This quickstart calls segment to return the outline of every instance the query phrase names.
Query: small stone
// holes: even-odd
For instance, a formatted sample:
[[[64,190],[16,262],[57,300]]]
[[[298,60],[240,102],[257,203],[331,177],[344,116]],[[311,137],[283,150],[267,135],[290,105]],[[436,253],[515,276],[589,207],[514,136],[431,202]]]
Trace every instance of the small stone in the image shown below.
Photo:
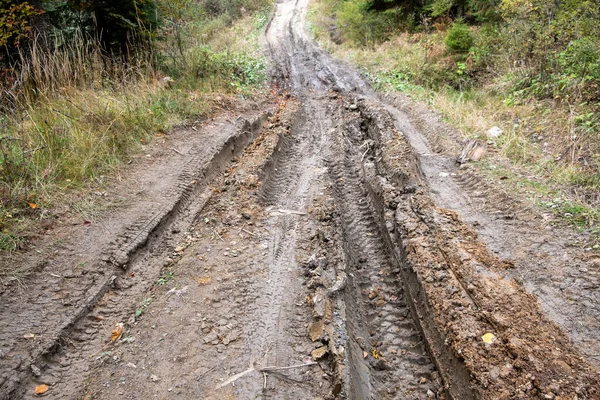
[[[153,382],[158,382],[160,379],[155,375],[150,375],[150,380]]]
[[[497,138],[502,135],[503,131],[502,129],[496,126],[495,126],[491,128],[486,132],[488,137],[495,138]]]
[[[490,370],[490,377],[493,379],[497,379],[500,375],[500,368],[499,368],[496,366]]]
[[[31,370],[34,376],[39,377],[41,375],[41,371],[40,368],[33,364],[31,366]]]
[[[428,379],[426,377],[422,377],[419,379],[419,383],[422,384],[424,384],[428,382]]]

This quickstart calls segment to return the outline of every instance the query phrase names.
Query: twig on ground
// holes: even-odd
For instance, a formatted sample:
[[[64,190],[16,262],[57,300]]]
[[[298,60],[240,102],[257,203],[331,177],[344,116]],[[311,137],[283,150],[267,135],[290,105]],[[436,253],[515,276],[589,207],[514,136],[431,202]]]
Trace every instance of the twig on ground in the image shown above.
[[[181,155],[185,155],[183,153],[176,149],[171,147],[168,148],[168,149],[173,151]]]
[[[221,241],[225,241],[224,240],[218,232],[214,229],[213,230],[213,231]]]
[[[271,366],[261,368],[257,368],[253,367],[246,370],[233,376],[217,386],[216,389],[220,389],[228,385],[233,383],[244,376],[249,374],[252,372],[257,371],[263,373],[263,374],[274,371],[279,371],[307,367],[319,364],[316,362],[308,362],[310,363],[292,365],[283,367]]]
[[[306,367],[319,364],[316,362],[310,362],[308,363],[299,364],[288,366],[282,367],[274,366],[270,366],[257,369],[258,371],[263,372],[277,371],[293,369],[298,368]]]
[[[361,162],[363,161],[368,152],[369,152],[370,148],[368,145],[367,148],[363,154],[361,158]]]
[[[255,237],[256,237],[256,234],[252,233],[252,232],[242,228],[242,231],[251,235]]]
[[[283,209],[278,209],[277,211],[280,213],[287,214],[304,215],[308,214],[305,212],[293,210]]]

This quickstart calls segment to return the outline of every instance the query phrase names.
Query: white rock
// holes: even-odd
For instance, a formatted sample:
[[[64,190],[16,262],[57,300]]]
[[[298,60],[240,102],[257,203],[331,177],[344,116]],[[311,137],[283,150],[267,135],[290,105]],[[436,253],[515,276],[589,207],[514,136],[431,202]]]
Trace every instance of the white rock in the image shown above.
[[[498,138],[499,137],[502,135],[503,131],[502,129],[496,126],[490,128],[487,132],[488,137]]]

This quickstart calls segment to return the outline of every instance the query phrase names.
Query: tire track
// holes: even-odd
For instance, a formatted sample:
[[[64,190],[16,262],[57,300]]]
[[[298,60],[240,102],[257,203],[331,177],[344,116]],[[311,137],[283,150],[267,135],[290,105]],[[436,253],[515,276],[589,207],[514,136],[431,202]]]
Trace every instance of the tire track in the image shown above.
[[[375,210],[380,208],[375,204],[365,185],[365,176],[361,166],[360,152],[346,138],[342,129],[332,133],[330,173],[333,182],[336,201],[340,211],[347,262],[348,284],[344,295],[350,344],[349,349],[349,388],[352,398],[362,399],[379,398],[393,399],[416,398],[432,398],[440,390],[434,365],[429,357],[399,279],[399,267],[390,246],[389,241]]]

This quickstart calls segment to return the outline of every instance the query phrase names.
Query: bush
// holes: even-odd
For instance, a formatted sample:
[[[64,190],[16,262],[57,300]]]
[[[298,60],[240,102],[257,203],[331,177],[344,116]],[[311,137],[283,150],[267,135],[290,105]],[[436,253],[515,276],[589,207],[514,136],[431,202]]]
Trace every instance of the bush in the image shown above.
[[[600,80],[600,50],[594,40],[588,37],[574,40],[569,43],[566,49],[559,54],[559,64],[564,73],[579,78],[589,80]]]
[[[473,44],[474,40],[470,30],[468,26],[460,22],[456,22],[449,28],[448,34],[446,38],[445,43],[449,50],[454,53],[465,53],[469,51]]]
[[[385,41],[393,30],[397,29],[400,14],[395,10],[389,10],[381,12],[373,11],[369,9],[371,3],[360,0],[350,0],[342,3],[337,12],[337,24],[344,39],[349,41],[358,46],[364,46],[373,45]]]

